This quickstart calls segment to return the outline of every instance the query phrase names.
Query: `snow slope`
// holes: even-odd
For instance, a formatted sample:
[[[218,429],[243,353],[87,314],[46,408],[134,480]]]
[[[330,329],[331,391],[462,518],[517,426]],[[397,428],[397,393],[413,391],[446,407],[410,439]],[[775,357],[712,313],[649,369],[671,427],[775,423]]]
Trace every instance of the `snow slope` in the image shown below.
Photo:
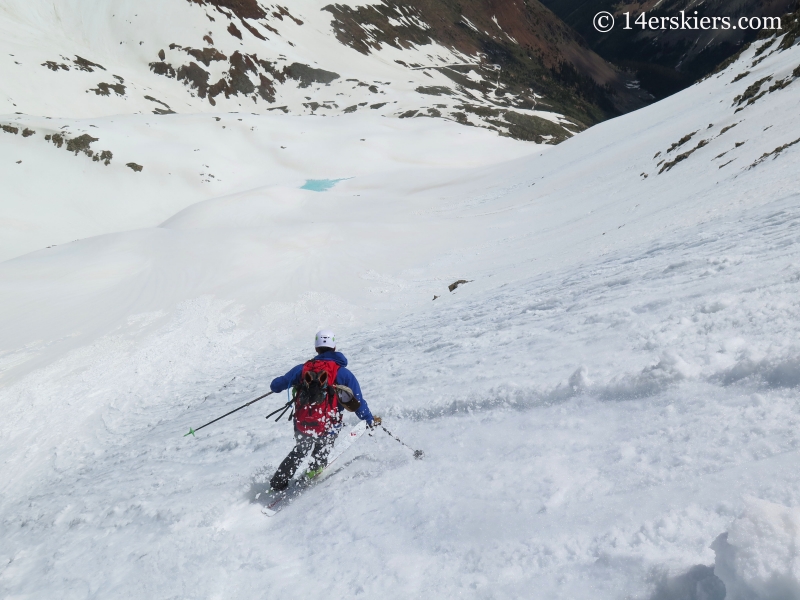
[[[497,164],[416,167],[406,157],[392,170],[364,173],[320,193],[282,187],[294,174],[187,207],[155,227],[79,240],[0,263],[2,522],[0,589],[12,598],[412,597],[677,598],[682,585],[718,599],[721,580],[732,598],[796,598],[800,479],[797,475],[800,367],[800,213],[798,202],[800,47],[753,46],[723,72],[653,106],[592,128],[554,148]],[[264,392],[271,378],[309,356],[310,338],[320,324],[334,328],[373,409],[394,433],[427,453],[422,462],[382,433],[361,441],[336,474],[271,520],[251,501],[292,444],[290,427],[260,420],[279,400],[258,404],[187,439],[183,433]],[[441,130],[441,144],[459,149],[459,130]],[[459,278],[470,281],[451,293],[446,286]],[[695,566],[716,564],[716,579]]]
[[[333,35],[331,13],[321,10],[328,2],[305,0],[280,13],[280,5],[266,5],[266,18],[253,20],[252,11],[263,11],[252,1],[209,3],[182,1],[159,2],[154,0],[108,3],[95,0],[68,0],[64,2],[4,0],[0,6],[5,84],[5,105],[0,111],[63,117],[83,118],[137,112],[151,113],[156,109],[184,112],[269,110],[281,107],[297,115],[315,112],[306,105],[313,97],[322,112],[339,114],[346,106],[332,108],[345,89],[348,106],[367,100],[372,104],[386,101],[386,86],[393,81],[397,93],[424,98],[413,91],[420,85],[450,84],[450,80],[434,72],[430,77],[392,62],[402,56],[412,62],[429,54],[443,64],[479,62],[479,58],[460,56],[438,45],[421,50],[387,50],[383,59],[375,60],[341,44]],[[277,71],[297,62],[337,75],[332,81],[306,81],[289,77],[285,83],[258,64],[258,72],[244,71],[244,76],[253,81],[253,91],[213,96],[212,103],[190,80],[166,75],[150,67],[150,63],[170,64],[175,70],[192,62],[209,73],[211,85],[232,67],[228,60],[236,53],[270,62]],[[101,83],[122,84],[125,88],[105,94],[93,92]],[[262,96],[255,88],[260,84],[259,73],[268,78],[273,91]],[[188,54],[192,49],[201,52],[206,48],[216,50],[224,59],[211,52],[207,60]],[[232,10],[237,4],[245,8],[244,12]],[[373,93],[368,86],[380,86]],[[232,24],[239,34],[230,33]],[[258,38],[246,25],[263,37]]]
[[[306,179],[349,177],[395,169],[399,163],[439,165],[489,164],[524,155],[528,148],[453,126],[457,122],[540,143],[559,142],[606,114],[586,103],[571,76],[565,84],[549,70],[567,59],[581,72],[595,73],[599,85],[616,85],[615,99],[629,107],[640,101],[628,96],[621,74],[575,41],[564,25],[537,3],[535,12],[547,13],[542,22],[520,23],[516,13],[534,14],[515,2],[506,5],[491,22],[492,33],[467,31],[440,42],[433,30],[466,30],[466,25],[449,24],[424,22],[416,10],[381,4],[354,4],[379,16],[400,11],[383,24],[413,38],[394,37],[365,22],[349,37],[340,32],[354,7],[302,0],[287,7],[248,0],[98,2],[94,0],[0,0],[0,179],[4,198],[0,210],[0,260],[94,235],[154,226],[195,202],[266,185],[301,186]],[[540,49],[510,71],[474,49],[456,47],[480,39],[496,48],[521,47],[500,24]],[[459,133],[466,138],[456,151],[441,149],[437,141]],[[331,123],[311,118],[312,128],[285,116],[349,116]],[[479,1],[463,8],[471,14],[483,5]]]
[[[268,187],[300,188],[308,179],[378,176],[413,167],[422,169],[491,164],[530,153],[530,145],[497,137],[494,133],[428,119],[402,120],[349,114],[337,119],[309,116],[230,114],[214,115],[127,115],[79,120],[15,116],[1,121],[10,131],[0,130],[0,177],[4,193],[0,223],[0,260],[86,237],[156,225],[193,203]],[[44,138],[58,134],[67,140],[89,136],[97,139],[88,145],[92,156],[82,151],[68,152],[68,141],[59,146]],[[108,163],[92,160],[104,151],[113,154]],[[453,138],[465,140],[455,147],[448,141]],[[139,172],[127,165],[142,167]],[[35,132],[24,138],[24,131]]]
[[[502,79],[498,64],[519,51],[520,44],[504,30],[496,16],[489,22],[491,31],[468,32],[465,22],[443,23],[453,15],[423,14],[419,9],[386,5],[380,1],[332,4],[318,0],[296,0],[288,6],[250,0],[121,0],[111,3],[100,0],[1,0],[0,5],[0,114],[20,113],[63,118],[87,118],[136,113],[248,112],[335,115],[355,112],[399,117],[426,116],[468,123],[539,141],[560,140],[604,117],[598,101],[587,100],[573,90],[585,78],[602,98],[633,107],[643,102],[624,85],[627,78],[579,42],[573,32],[539,3],[532,9],[514,1],[497,11],[507,30],[530,38],[510,69],[516,74]],[[380,17],[387,31],[369,22],[351,24],[343,10],[363,6]],[[575,75],[560,77],[561,63],[570,65]],[[537,22],[520,22],[519,13],[530,17],[534,8]],[[478,7],[463,7],[470,14],[487,8],[477,1]],[[597,85],[614,87],[613,93],[595,89]],[[443,41],[436,37],[441,27],[448,33]]]

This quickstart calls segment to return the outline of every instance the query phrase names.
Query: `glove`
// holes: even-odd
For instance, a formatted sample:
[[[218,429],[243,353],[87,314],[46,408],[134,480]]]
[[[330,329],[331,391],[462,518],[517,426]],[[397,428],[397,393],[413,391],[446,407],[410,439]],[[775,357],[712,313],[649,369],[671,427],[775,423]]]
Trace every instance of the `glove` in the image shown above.
[[[381,425],[382,421],[381,417],[378,416],[374,416],[372,421],[367,423],[367,427],[368,425],[369,429],[373,429]]]

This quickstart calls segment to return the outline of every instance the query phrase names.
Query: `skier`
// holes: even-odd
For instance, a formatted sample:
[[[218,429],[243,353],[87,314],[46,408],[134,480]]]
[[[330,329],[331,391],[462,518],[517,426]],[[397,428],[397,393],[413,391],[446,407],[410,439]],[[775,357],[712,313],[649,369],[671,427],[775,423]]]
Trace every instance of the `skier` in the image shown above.
[[[292,369],[285,375],[274,379],[270,386],[272,392],[279,393],[290,387],[294,387],[294,429],[296,445],[283,461],[270,481],[272,489],[278,491],[285,490],[303,459],[311,452],[311,463],[306,474],[312,479],[326,467],[328,457],[342,426],[342,414],[345,409],[353,412],[371,428],[381,425],[380,417],[373,417],[367,404],[364,400],[357,379],[346,367],[348,361],[342,353],[336,351],[335,336],[331,330],[321,330],[316,334],[315,343],[316,357]]]

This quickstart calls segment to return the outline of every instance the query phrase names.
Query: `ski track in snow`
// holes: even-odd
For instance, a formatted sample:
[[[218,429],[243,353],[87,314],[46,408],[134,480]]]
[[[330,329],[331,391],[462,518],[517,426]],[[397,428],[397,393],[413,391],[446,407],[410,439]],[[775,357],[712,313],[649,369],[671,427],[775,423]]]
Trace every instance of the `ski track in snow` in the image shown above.
[[[268,296],[256,312],[220,293],[168,296],[177,306],[134,313],[118,323],[109,314],[151,304],[165,288],[201,289],[190,268],[222,247],[207,223],[219,219],[218,204],[197,207],[158,228],[90,240],[48,255],[43,251],[2,265],[11,291],[41,290],[19,273],[53,277],[49,264],[123,270],[136,285],[141,262],[157,273],[132,299],[120,288],[79,297],[104,325],[88,331],[84,316],[67,303],[63,313],[76,320],[59,339],[31,339],[2,355],[0,450],[2,464],[0,592],[8,598],[154,598],[419,597],[542,598],[648,598],[661,578],[714,562],[713,541],[740,519],[750,496],[789,507],[800,505],[800,477],[797,473],[800,369],[800,216],[796,149],[714,187],[688,191],[676,176],[643,192],[652,212],[635,222],[624,190],[609,201],[606,191],[628,179],[587,180],[586,206],[560,208],[551,198],[583,169],[598,167],[587,158],[568,169],[532,158],[502,167],[491,192],[467,177],[431,206],[410,195],[408,212],[450,215],[453,232],[477,236],[469,254],[442,241],[430,263],[399,257],[397,269],[381,269],[380,251],[357,264],[361,287],[348,296],[332,283],[320,290],[302,281],[297,296]],[[265,392],[271,378],[310,356],[308,330],[331,322],[374,411],[394,434],[427,454],[421,462],[381,431],[359,440],[333,475],[270,520],[251,499],[292,445],[291,427],[262,420],[283,399],[271,397],[188,438],[185,432]],[[335,263],[320,261],[309,274],[292,262],[296,255],[318,259],[290,227],[287,239],[298,242],[270,255],[261,278],[297,275],[310,280]],[[549,218],[549,212],[602,208],[613,199],[618,204],[598,216],[597,235],[554,243],[556,257],[541,254],[542,244],[566,235],[582,222]],[[415,298],[456,271],[473,281],[423,304]],[[652,115],[654,107],[569,140],[573,145]],[[185,249],[174,272],[137,247],[157,245],[162,254]],[[716,83],[713,78],[671,100],[669,106],[704,105],[695,99]],[[548,201],[529,208],[522,193],[535,178]],[[611,222],[631,233],[592,252]],[[391,251],[394,236],[408,235],[393,221],[377,234]],[[761,65],[762,70],[797,64],[798,49]],[[675,142],[691,128],[683,121],[661,137]],[[353,242],[348,261],[374,248]],[[349,232],[369,230],[367,209]],[[19,325],[6,316],[3,326],[17,337]],[[740,130],[761,131],[765,123],[755,119]],[[390,221],[408,214],[381,206]],[[427,176],[419,174],[410,184],[425,188]],[[459,228],[455,219],[486,224]],[[209,246],[195,256],[197,237]]]
[[[184,426],[196,425],[261,392],[270,377],[289,363],[241,349],[242,334],[224,307],[210,300],[187,303],[167,327],[134,344],[121,335],[105,339],[72,360],[92,364],[77,374],[62,362],[40,375],[41,389],[15,385],[22,419],[2,445],[28,448],[19,459],[41,467],[39,472],[9,470],[20,475],[3,497],[23,499],[4,507],[7,548],[29,548],[20,555],[6,555],[3,580],[36,581],[28,590],[35,595],[114,596],[118,595],[213,596],[312,594],[323,584],[311,575],[338,552],[358,557],[356,568],[323,570],[331,593],[404,596],[424,593],[518,598],[534,580],[551,597],[567,597],[591,582],[605,597],[643,589],[651,565],[714,562],[708,546],[736,513],[741,495],[755,495],[790,505],[800,502],[800,481],[786,466],[796,463],[800,414],[795,391],[800,352],[780,333],[797,321],[800,295],[800,212],[795,197],[643,246],[634,254],[612,256],[565,273],[517,281],[473,298],[463,289],[431,305],[427,319],[413,313],[390,327],[375,327],[354,335],[345,348],[377,411],[385,414],[391,431],[427,452],[422,463],[385,435],[364,440],[341,471],[269,522],[245,499],[251,486],[266,479],[292,443],[289,426],[258,423],[267,406],[257,406],[201,432],[197,440],[181,438]],[[39,404],[58,412],[48,432],[34,427]],[[70,573],[83,555],[98,557],[94,570]],[[79,409],[91,395],[105,399],[94,415]],[[59,449],[44,462],[34,456],[52,444]],[[741,231],[749,230],[752,247],[737,244]],[[29,567],[16,573],[17,561]]]

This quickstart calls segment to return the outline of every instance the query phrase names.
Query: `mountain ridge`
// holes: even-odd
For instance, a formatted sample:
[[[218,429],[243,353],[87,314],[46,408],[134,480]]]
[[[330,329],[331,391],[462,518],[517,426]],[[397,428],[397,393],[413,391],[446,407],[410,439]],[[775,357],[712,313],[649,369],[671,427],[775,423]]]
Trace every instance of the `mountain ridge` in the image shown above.
[[[52,11],[43,0],[4,0],[0,5],[0,47],[6,50],[0,68],[8,82],[4,98],[0,94],[0,112],[82,117],[139,112],[165,113],[240,111],[333,115],[366,110],[387,116],[443,118],[494,130],[504,135],[540,143],[556,143],[593,124],[646,103],[648,99],[631,87],[629,78],[588,49],[560,20],[538,2],[478,0],[467,2],[416,0],[400,3],[388,0],[353,6],[306,0],[287,6],[249,0],[186,0],[123,2],[108,6],[95,0],[70,0]]]

